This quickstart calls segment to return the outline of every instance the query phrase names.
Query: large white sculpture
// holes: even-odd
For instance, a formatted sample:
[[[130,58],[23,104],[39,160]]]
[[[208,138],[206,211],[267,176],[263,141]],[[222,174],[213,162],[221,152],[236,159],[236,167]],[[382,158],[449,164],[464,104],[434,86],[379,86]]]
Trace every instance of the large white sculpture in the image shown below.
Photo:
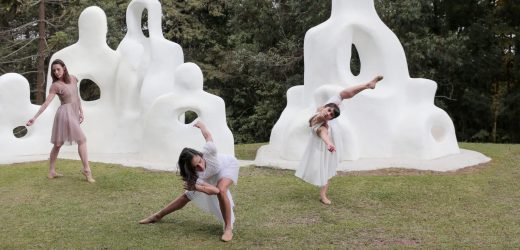
[[[337,118],[343,134],[344,152],[338,152],[341,157],[340,170],[372,169],[388,167],[406,167],[439,170],[448,170],[480,163],[490,159],[480,154],[466,151],[462,154],[458,146],[452,121],[447,113],[434,105],[434,100],[437,84],[431,80],[410,78],[404,50],[395,34],[381,21],[376,12],[373,0],[332,0],[332,8],[331,17],[325,22],[309,30],[306,34],[304,42],[304,58],[305,64],[304,85],[290,88],[287,93],[287,106],[273,128],[269,144],[261,148],[258,152],[256,160],[257,165],[267,165],[294,169],[302,155],[309,136],[308,120],[319,105],[323,105],[330,96],[349,86],[368,81],[376,75],[384,75],[384,80],[372,91],[365,91],[353,98],[343,101],[341,108],[342,114]],[[356,76],[350,70],[351,49],[352,43],[357,49],[361,63],[360,73]],[[458,161],[451,160],[436,167],[426,162],[450,155],[462,155]],[[364,159],[365,164],[352,164],[354,160]],[[365,159],[376,159],[371,162]]]
[[[79,19],[79,37],[78,42],[55,53],[50,60],[63,59],[70,73],[76,76],[79,81],[89,79],[96,83],[100,89],[100,99],[92,101],[82,101],[85,118],[82,127],[87,138],[90,159],[94,161],[111,162],[160,169],[174,170],[178,155],[183,147],[191,147],[201,149],[205,142],[199,131],[190,124],[184,124],[184,112],[193,111],[204,121],[212,133],[219,152],[234,155],[233,137],[226,123],[225,108],[223,100],[202,90],[203,78],[200,68],[192,63],[183,63],[184,59],[182,49],[179,45],[164,38],[161,29],[161,6],[158,0],[134,0],[129,4],[126,16],[128,31],[115,52],[106,44],[107,23],[104,11],[98,7],[89,7],[82,12]],[[9,163],[30,160],[47,159],[51,147],[50,136],[54,114],[59,103],[56,99],[22,138],[16,138],[12,132],[15,127],[21,126],[36,113],[40,106],[29,103],[29,84],[26,79],[17,74],[0,75],[0,113],[3,117],[0,121],[0,163]],[[141,29],[141,17],[144,9],[148,10],[149,37],[145,37]],[[76,151],[75,147],[64,147],[61,151],[65,154]],[[47,87],[47,93],[52,81],[49,69]]]

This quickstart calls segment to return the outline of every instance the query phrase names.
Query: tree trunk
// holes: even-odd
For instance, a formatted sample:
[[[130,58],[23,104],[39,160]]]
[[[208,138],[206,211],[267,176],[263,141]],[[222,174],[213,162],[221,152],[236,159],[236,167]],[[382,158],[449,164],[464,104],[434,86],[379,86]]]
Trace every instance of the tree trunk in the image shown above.
[[[45,0],[40,0],[39,9],[39,34],[38,55],[37,76],[36,99],[36,104],[42,104],[44,100],[45,96],[45,66],[44,62],[45,58]]]

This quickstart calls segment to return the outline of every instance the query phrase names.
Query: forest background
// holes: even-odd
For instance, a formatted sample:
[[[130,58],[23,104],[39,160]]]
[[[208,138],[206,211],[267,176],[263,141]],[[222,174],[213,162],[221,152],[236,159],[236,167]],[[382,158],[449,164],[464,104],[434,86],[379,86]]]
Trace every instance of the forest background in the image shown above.
[[[448,112],[454,122],[458,140],[475,142],[520,143],[520,54],[514,50],[520,46],[520,0],[375,0],[376,9],[383,22],[397,35],[405,50],[411,77],[432,79],[439,84],[434,103]],[[286,105],[286,92],[290,87],[303,84],[303,44],[306,31],[330,18],[331,0],[174,0],[161,2],[163,13],[162,26],[165,38],[182,45],[186,61],[198,64],[204,73],[204,89],[225,99],[228,124],[233,132],[236,143],[264,142],[269,140],[271,130]],[[43,2],[36,0],[0,0],[0,74],[15,72],[24,75],[31,84],[31,103],[42,104],[44,97],[46,70],[52,54],[76,42],[78,37],[77,21],[80,14],[86,7],[97,5],[105,11],[108,19],[107,44],[115,50],[126,33],[126,9],[131,0],[47,0]],[[99,95],[96,85],[80,85],[83,97]],[[353,48],[351,71],[357,73],[361,66],[354,45],[344,44]],[[147,17],[145,11],[142,20],[143,33],[147,34]],[[39,23],[45,23],[45,30],[39,31]],[[43,7],[45,21],[39,17]]]

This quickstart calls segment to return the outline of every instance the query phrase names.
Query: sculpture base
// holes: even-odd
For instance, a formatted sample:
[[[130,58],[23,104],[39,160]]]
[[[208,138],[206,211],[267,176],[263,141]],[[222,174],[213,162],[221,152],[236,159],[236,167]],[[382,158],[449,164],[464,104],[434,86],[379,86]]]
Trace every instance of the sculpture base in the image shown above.
[[[437,171],[452,171],[489,162],[490,158],[478,152],[469,150],[461,149],[461,153],[430,160],[391,158],[366,158],[353,161],[346,161],[341,163],[338,167],[337,171],[365,171],[382,169],[387,168],[396,168]],[[129,167],[140,167],[154,170],[173,171],[177,171],[176,162],[157,161],[141,158],[138,154],[132,153],[110,154],[89,154],[89,160],[92,162],[99,162],[113,164],[119,164]],[[275,159],[264,159],[255,161],[239,160],[240,166],[245,166],[252,165],[294,170],[298,167],[299,161],[290,161]],[[12,158],[1,157],[0,164],[7,164],[48,160],[49,154],[43,154],[41,155],[28,155],[12,157]],[[80,160],[77,152],[61,152],[58,159],[63,159]]]
[[[112,164],[120,164],[127,167],[140,167],[151,170],[172,171],[177,171],[176,162],[162,161],[143,159],[139,154],[133,153],[107,154],[91,153],[89,156],[89,162],[98,162]],[[49,154],[43,154],[41,155],[26,155],[13,157],[11,158],[1,157],[0,164],[9,164],[36,161],[44,161],[49,159]],[[60,152],[58,159],[80,160],[79,156],[77,152]],[[244,166],[253,165],[254,161],[239,160],[239,165]]]
[[[344,161],[338,166],[337,171],[365,171],[389,168],[399,168],[420,170],[441,171],[451,171],[486,163],[491,161],[492,159],[478,152],[469,150],[461,149],[459,154],[450,155],[430,160],[398,158],[364,158],[353,161]],[[267,159],[263,156],[263,160],[255,160],[255,165],[285,169],[290,169],[295,170],[298,166],[299,162],[276,159]]]

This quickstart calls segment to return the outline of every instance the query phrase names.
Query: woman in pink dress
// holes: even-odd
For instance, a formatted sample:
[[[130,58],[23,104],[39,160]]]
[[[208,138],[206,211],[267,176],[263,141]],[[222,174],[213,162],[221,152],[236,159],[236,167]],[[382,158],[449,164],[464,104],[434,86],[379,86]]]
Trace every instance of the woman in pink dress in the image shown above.
[[[58,154],[60,149],[63,144],[78,144],[78,152],[82,162],[83,166],[81,173],[85,176],[87,181],[91,183],[95,182],[92,176],[88,161],[86,141],[86,137],[81,129],[80,124],[83,120],[83,112],[78,94],[78,79],[74,76],[70,76],[66,67],[62,60],[57,59],[51,63],[51,74],[53,82],[50,88],[48,96],[35,116],[28,121],[26,125],[31,126],[37,118],[47,107],[57,94],[62,105],[57,109],[52,130],[51,141],[54,145],[50,153],[50,167],[48,177],[49,179],[64,176],[56,172],[55,165]]]

